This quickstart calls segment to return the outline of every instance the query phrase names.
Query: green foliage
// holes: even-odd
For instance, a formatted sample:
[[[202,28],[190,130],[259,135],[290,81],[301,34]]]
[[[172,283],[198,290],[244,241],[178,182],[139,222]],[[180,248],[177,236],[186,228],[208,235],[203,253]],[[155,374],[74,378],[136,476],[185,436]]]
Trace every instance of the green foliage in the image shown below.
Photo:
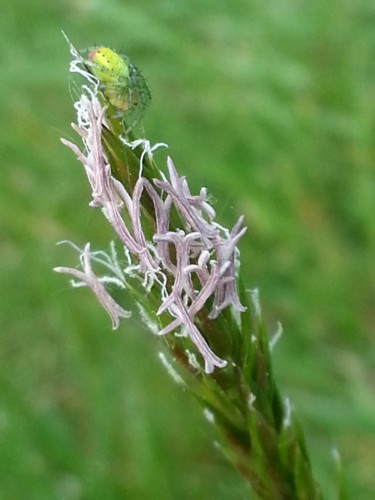
[[[372,377],[374,362],[373,338],[374,228],[374,104],[371,98],[374,69],[373,1],[346,2],[342,0],[297,3],[286,0],[271,3],[236,0],[231,2],[117,1],[97,3],[16,1],[2,11],[0,37],[2,45],[2,164],[0,188],[1,242],[0,432],[0,496],[7,498],[156,498],[248,498],[250,493],[211,445],[216,435],[202,420],[194,401],[174,387],[155,357],[155,341],[135,320],[113,335],[107,320],[90,295],[81,289],[73,292],[50,269],[64,260],[63,249],[54,245],[62,236],[83,244],[95,234],[94,246],[104,246],[111,236],[101,217],[86,210],[88,192],[84,176],[69,152],[60,145],[59,136],[68,136],[73,115],[66,78],[69,55],[59,30],[63,28],[79,47],[104,42],[131,56],[143,69],[155,99],[144,120],[149,137],[170,143],[176,162],[198,186],[205,184],[218,201],[218,215],[231,224],[238,213],[244,213],[251,229],[241,247],[246,284],[260,288],[268,330],[280,319],[286,332],[274,351],[276,372],[283,392],[289,396],[305,429],[314,469],[324,491],[332,492],[333,465],[330,451],[333,445],[340,449],[349,496],[372,500],[374,491],[375,429]],[[285,457],[289,454],[285,435]]]

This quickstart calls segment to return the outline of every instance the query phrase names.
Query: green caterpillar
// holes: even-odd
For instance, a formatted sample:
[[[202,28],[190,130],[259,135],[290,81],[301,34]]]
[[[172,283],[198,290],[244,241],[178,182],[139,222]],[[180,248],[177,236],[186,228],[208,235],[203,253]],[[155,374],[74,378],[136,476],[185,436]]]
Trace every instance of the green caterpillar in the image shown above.
[[[104,95],[115,110],[118,116],[122,116],[132,128],[141,119],[151,99],[151,94],[143,77],[137,67],[129,61],[128,57],[117,53],[108,47],[99,47],[90,51],[88,68],[98,79]]]

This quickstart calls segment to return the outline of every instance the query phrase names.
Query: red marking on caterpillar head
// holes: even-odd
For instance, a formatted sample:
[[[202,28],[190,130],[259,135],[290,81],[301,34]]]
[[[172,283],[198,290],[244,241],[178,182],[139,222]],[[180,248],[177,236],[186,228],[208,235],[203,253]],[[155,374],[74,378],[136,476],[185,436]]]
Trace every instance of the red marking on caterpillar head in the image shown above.
[[[98,48],[93,49],[91,52],[90,52],[88,57],[89,57],[90,60],[92,60],[100,49]]]

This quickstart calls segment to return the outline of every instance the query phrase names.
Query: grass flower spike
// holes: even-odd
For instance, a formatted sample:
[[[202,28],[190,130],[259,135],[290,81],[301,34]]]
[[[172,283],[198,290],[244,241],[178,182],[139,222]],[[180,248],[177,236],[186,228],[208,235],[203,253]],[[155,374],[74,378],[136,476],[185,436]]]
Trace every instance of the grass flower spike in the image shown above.
[[[71,44],[71,71],[85,77],[79,100],[75,103],[77,122],[73,127],[84,147],[63,139],[63,144],[70,148],[83,166],[92,190],[90,206],[101,210],[113,229],[118,244],[111,244],[111,252],[91,251],[89,243],[81,252],[81,270],[58,266],[55,271],[70,274],[75,278],[74,285],[89,287],[110,316],[114,328],[131,314],[109,292],[109,286],[117,285],[123,292],[131,295],[145,325],[164,340],[159,357],[175,381],[183,383],[201,403],[208,420],[220,430],[222,450],[247,479],[261,499],[321,499],[320,490],[313,477],[303,437],[288,400],[282,400],[273,377],[270,347],[263,323],[257,293],[245,291],[239,279],[239,242],[246,232],[241,216],[230,230],[223,227],[215,220],[216,215],[204,187],[197,195],[191,192],[186,178],[179,173],[171,158],[167,159],[166,171],[159,170],[152,155],[164,142],[152,146],[148,140],[137,135],[141,117],[150,100],[149,91],[140,73],[127,58],[104,46],[80,54]],[[98,268],[105,269],[105,274],[97,273]]]

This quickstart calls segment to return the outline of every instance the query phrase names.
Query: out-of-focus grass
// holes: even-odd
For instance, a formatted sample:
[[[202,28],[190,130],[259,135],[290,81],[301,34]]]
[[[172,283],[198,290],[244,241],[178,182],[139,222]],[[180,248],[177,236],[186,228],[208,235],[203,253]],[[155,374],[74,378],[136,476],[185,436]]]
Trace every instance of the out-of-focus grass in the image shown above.
[[[220,220],[231,224],[239,213],[245,214],[250,229],[241,246],[243,266],[249,287],[258,286],[271,330],[280,319],[286,332],[274,355],[282,390],[291,398],[305,428],[316,474],[331,497],[333,483],[332,446],[337,446],[342,454],[350,498],[373,499],[375,451],[374,353],[375,249],[374,97],[375,9],[371,0],[298,2],[290,1],[133,1],[121,2],[16,0],[3,9],[0,21],[1,77],[0,268],[0,497],[8,499],[93,498],[233,499],[249,497],[249,489],[213,447],[214,435],[194,401],[171,382],[156,359],[157,341],[134,319],[112,334],[108,319],[86,290],[70,290],[65,279],[52,273],[52,266],[73,261],[70,251],[54,244],[64,237],[82,245],[90,239],[94,247],[105,247],[112,236],[100,214],[88,208],[89,189],[77,161],[59,144],[59,136],[72,136],[68,125],[74,118],[67,76],[68,51],[59,30],[63,29],[79,48],[103,42],[125,52],[141,67],[152,89],[153,103],[146,118],[147,135],[154,141],[167,141],[180,171],[186,173],[192,186],[206,185],[215,198]]]

